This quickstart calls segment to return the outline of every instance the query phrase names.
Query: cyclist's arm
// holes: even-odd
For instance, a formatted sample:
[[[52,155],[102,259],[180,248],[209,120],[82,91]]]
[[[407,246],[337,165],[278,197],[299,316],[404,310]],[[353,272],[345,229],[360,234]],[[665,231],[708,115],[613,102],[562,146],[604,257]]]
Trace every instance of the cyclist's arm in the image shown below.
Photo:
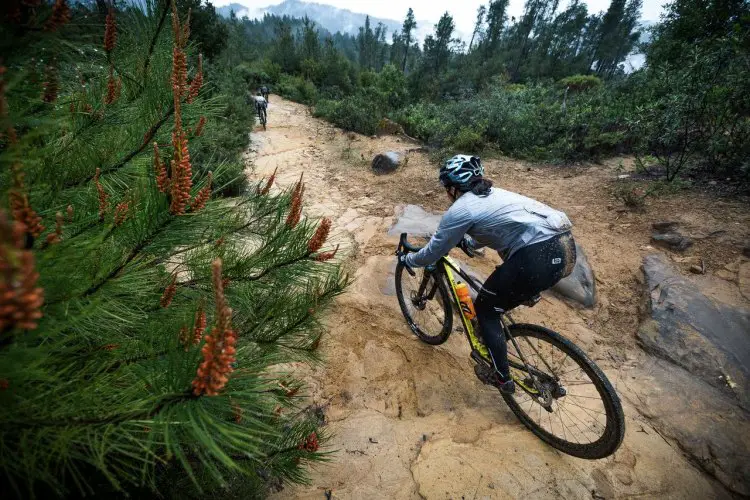
[[[428,244],[419,251],[406,256],[406,263],[412,267],[422,267],[433,264],[445,255],[460,242],[465,233],[471,228],[473,221],[470,212],[462,207],[458,207],[454,205],[443,217],[435,233],[430,240]]]

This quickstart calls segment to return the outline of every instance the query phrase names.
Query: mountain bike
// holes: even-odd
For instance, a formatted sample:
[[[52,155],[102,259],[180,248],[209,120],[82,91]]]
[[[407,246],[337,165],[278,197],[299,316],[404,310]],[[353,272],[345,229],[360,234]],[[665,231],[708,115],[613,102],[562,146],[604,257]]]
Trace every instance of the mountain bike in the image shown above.
[[[263,130],[266,130],[267,118],[267,111],[266,107],[262,106],[257,106],[257,111],[259,120],[263,127]]]
[[[508,348],[508,359],[516,389],[514,394],[499,393],[521,422],[543,441],[563,452],[580,458],[595,459],[607,457],[616,451],[623,440],[625,428],[622,406],[613,387],[599,367],[575,344],[558,333],[540,326],[515,322],[507,311],[500,317]],[[447,341],[453,329],[453,307],[458,314],[470,345],[475,374],[484,384],[497,386],[495,364],[489,351],[477,334],[478,324],[459,297],[457,286],[462,282],[479,293],[482,285],[464,271],[454,259],[446,256],[429,268],[413,269],[401,263],[396,266],[395,283],[399,304],[409,326],[419,339],[430,345],[438,345]],[[396,251],[397,255],[418,251],[418,247],[411,245],[403,233]],[[461,249],[471,258],[477,254],[466,246]],[[538,295],[525,305],[532,306],[542,299]]]

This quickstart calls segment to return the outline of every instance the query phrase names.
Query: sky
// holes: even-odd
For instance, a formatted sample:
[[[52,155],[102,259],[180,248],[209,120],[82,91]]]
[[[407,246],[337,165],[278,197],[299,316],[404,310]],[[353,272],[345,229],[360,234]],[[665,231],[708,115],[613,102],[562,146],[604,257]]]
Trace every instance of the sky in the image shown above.
[[[487,4],[488,0],[354,0],[305,0],[329,5],[386,19],[403,20],[409,7],[413,8],[417,20],[426,21],[434,25],[446,10],[453,15],[457,30],[464,35],[472,33],[478,7],[482,4]],[[211,0],[215,6],[220,6],[236,3],[244,5],[252,12],[264,7],[281,3],[282,0]],[[642,19],[654,21],[658,20],[663,6],[669,0],[643,0]],[[605,11],[611,0],[585,0],[590,12]],[[523,12],[524,0],[510,0],[510,5],[508,11],[509,16],[519,17]],[[560,9],[564,9],[567,2],[562,0]]]

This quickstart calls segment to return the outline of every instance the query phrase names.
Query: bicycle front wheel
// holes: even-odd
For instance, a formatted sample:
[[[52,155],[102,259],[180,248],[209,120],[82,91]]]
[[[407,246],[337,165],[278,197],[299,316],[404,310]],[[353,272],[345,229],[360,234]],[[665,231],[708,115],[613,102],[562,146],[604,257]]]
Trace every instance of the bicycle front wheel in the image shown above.
[[[614,388],[599,367],[579,348],[569,340],[555,332],[539,326],[526,324],[513,324],[508,329],[520,348],[518,350],[508,338],[508,358],[511,365],[511,374],[517,382],[516,393],[511,395],[503,394],[503,398],[514,413],[532,432],[544,441],[563,452],[580,458],[595,459],[607,457],[616,451],[624,438],[625,427],[622,406]],[[536,379],[536,384],[525,368],[519,354],[520,350]]]
[[[403,264],[398,264],[395,273],[395,284],[398,301],[405,318],[411,329],[423,342],[433,345],[443,344],[449,338],[452,328],[453,317],[449,292],[442,276],[432,273],[426,275],[424,269],[414,269],[415,276],[411,276]]]

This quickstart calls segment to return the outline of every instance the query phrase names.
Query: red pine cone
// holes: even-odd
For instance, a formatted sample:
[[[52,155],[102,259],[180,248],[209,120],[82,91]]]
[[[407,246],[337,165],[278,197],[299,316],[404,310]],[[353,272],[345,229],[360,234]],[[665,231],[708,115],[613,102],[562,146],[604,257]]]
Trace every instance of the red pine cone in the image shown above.
[[[23,224],[27,232],[36,238],[43,232],[45,228],[41,223],[42,220],[32,208],[31,208],[28,195],[25,191],[24,180],[24,175],[21,169],[21,165],[17,163],[11,167],[13,178],[14,186],[9,193],[10,206],[14,220]]]
[[[115,12],[113,8],[110,8],[107,16],[106,17],[105,27],[104,44],[104,49],[107,54],[111,53],[115,48],[117,35],[116,30]]]
[[[170,284],[166,287],[160,300],[160,304],[162,308],[167,308],[172,302],[176,293],[176,281],[177,277],[175,274]]]
[[[107,92],[104,100],[105,104],[109,105],[115,102],[117,95],[117,84],[113,74],[113,68],[110,64],[108,83],[107,84]]]
[[[42,97],[43,101],[49,103],[54,102],[57,98],[59,87],[58,77],[57,72],[54,66],[48,65],[46,68],[44,87],[44,92]]]
[[[70,9],[65,0],[56,0],[52,10],[52,14],[48,20],[45,27],[46,31],[55,31],[60,27],[69,22],[71,17]]]
[[[43,290],[36,286],[39,275],[35,270],[32,251],[23,249],[23,234],[26,229],[21,222],[11,223],[7,218],[4,211],[0,211],[0,275],[4,277],[0,282],[0,333],[10,328],[35,329],[37,325],[37,321],[42,317],[41,308],[44,302]]]
[[[170,182],[168,175],[167,170],[163,162],[162,162],[158,145],[155,141],[153,144],[154,150],[154,167],[156,175],[156,179],[158,190],[163,193],[167,192],[169,188]]]
[[[192,103],[198,95],[201,88],[203,84],[202,61],[202,54],[199,54],[199,58],[198,69],[196,74],[191,82],[189,89],[187,100],[188,103]]]
[[[236,351],[235,347],[236,341],[236,334],[232,328],[231,323],[232,310],[227,304],[224,293],[221,274],[222,270],[222,263],[220,259],[216,259],[213,264],[212,275],[215,296],[216,310],[216,323],[202,348],[203,360],[197,371],[196,378],[192,381],[193,393],[197,396],[204,394],[208,396],[215,396],[225,387],[233,368]]]
[[[103,222],[107,211],[108,205],[108,198],[109,196],[103,187],[99,180],[100,174],[101,173],[100,168],[97,168],[94,180],[97,190],[98,194],[99,206],[99,221]]]
[[[114,214],[114,222],[115,226],[121,225],[126,219],[129,214],[129,205],[128,201],[123,201],[116,206]]]
[[[339,249],[339,245],[337,245],[335,249],[331,252],[328,252],[320,253],[316,255],[315,260],[319,262],[324,262],[333,259],[337,253]]]
[[[211,171],[209,171],[208,176],[208,181],[207,185],[202,188],[196,196],[191,203],[191,212],[197,212],[204,208],[207,202],[210,198],[212,193],[212,187],[211,189],[213,175]]]
[[[171,191],[171,197],[170,212],[174,215],[180,215],[185,213],[186,205],[190,199],[192,183],[192,168],[190,162],[190,157],[187,145],[187,139],[183,136],[180,142],[182,146],[179,154],[175,150],[175,158],[172,162]]]
[[[324,218],[311,239],[308,243],[308,253],[315,253],[322,247],[326,240],[330,231],[331,226],[331,222],[329,218]]]
[[[316,432],[312,432],[305,440],[305,441],[298,446],[299,449],[303,449],[307,451],[312,453],[318,451],[319,447],[319,444]]]
[[[201,116],[195,130],[194,135],[197,136],[201,136],[203,131],[203,129],[206,123],[206,118],[203,116]]]
[[[200,344],[207,325],[206,314],[203,308],[203,305],[201,304],[198,311],[196,315],[193,331],[193,335],[192,344],[196,345]]]
[[[302,207],[302,198],[304,191],[304,185],[302,182],[302,176],[301,176],[293,191],[292,197],[292,201],[289,213],[286,220],[286,225],[290,228],[296,227],[300,220]]]
[[[275,180],[276,175],[277,171],[277,167],[267,181],[265,186],[261,189],[260,188],[259,194],[264,195],[266,195],[269,191]]]

